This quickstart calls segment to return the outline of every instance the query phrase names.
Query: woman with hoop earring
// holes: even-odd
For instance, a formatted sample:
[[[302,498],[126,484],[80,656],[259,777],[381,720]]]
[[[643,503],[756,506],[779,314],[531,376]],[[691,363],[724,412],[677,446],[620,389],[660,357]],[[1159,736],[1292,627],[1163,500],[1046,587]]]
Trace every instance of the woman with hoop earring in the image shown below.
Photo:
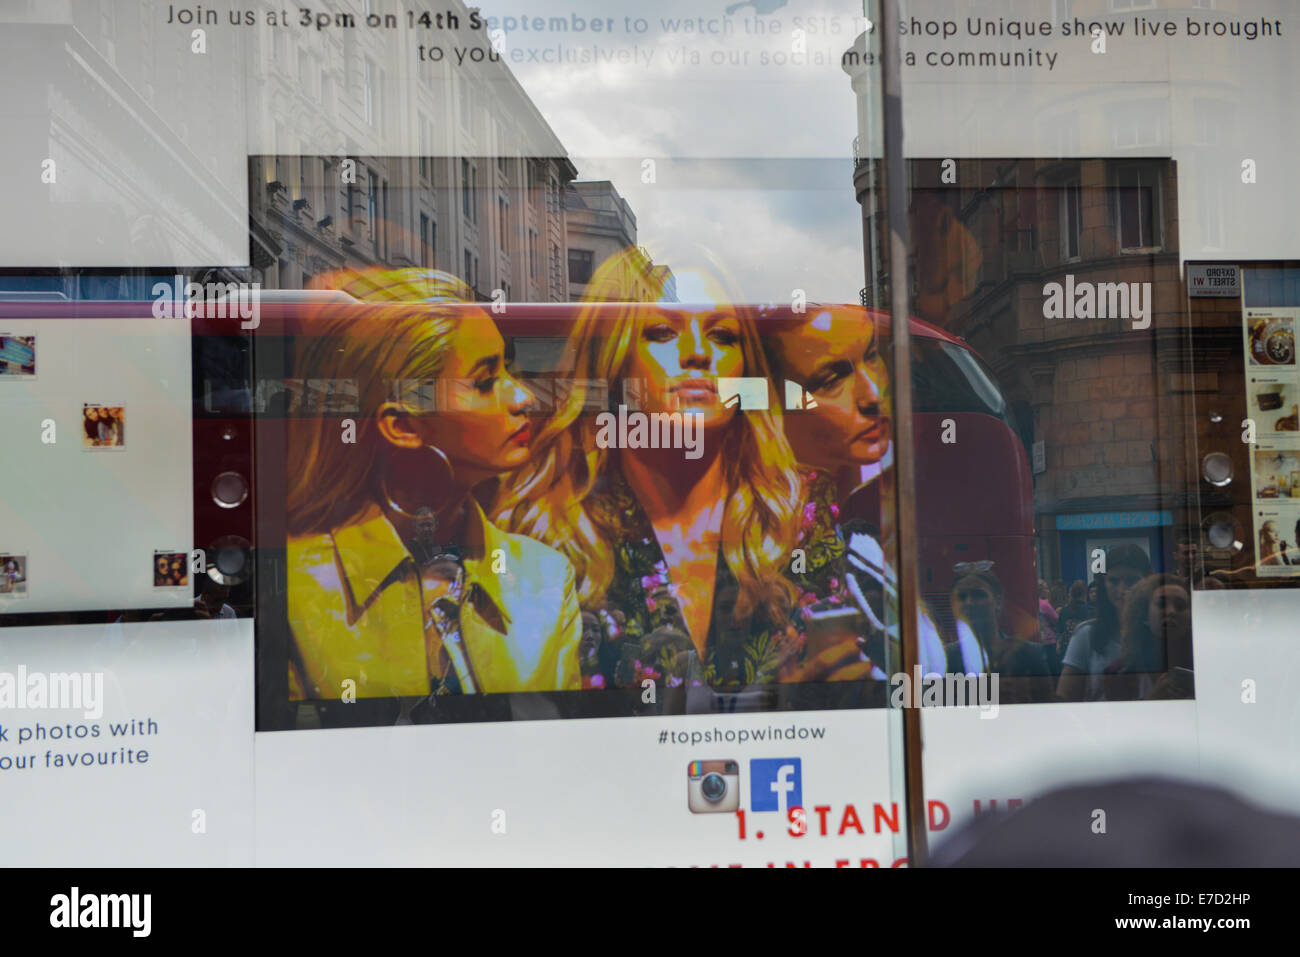
[[[506,533],[487,520],[474,491],[491,492],[497,478],[530,458],[532,395],[508,373],[503,339],[488,314],[463,304],[470,290],[447,274],[420,272],[425,302],[325,306],[293,341],[293,377],[326,381],[334,398],[345,397],[349,408],[326,415],[309,411],[289,419],[288,604],[293,641],[290,669],[290,700],[338,700],[352,687],[359,698],[565,690],[581,686],[578,650],[582,630],[572,565],[561,553],[525,536]]]

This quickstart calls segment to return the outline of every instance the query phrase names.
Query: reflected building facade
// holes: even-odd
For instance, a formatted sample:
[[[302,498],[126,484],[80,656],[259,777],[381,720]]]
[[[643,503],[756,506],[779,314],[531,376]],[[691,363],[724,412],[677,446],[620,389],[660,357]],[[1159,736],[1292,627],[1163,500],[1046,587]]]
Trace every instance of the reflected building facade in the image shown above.
[[[655,264],[647,250],[637,245],[637,220],[629,204],[609,181],[573,181],[566,191],[567,228],[568,232],[569,300],[574,301],[653,301],[661,298],[676,301],[675,282],[669,267]],[[601,263],[626,250],[631,257],[630,269],[599,271]]]
[[[260,125],[252,139],[271,148],[249,159],[252,264],[267,288],[301,288],[317,274],[345,266],[421,266],[445,270],[467,281],[481,301],[496,295],[506,301],[566,301],[568,284],[564,189],[577,173],[558,138],[492,46],[484,29],[473,29],[470,9],[456,2],[446,5],[446,29],[439,31],[360,30],[262,31],[250,113]],[[458,63],[447,53],[434,63],[426,35],[440,40],[439,50],[476,51]],[[405,10],[362,2],[355,13],[406,16]],[[378,156],[375,144],[390,148]]]
[[[22,227],[9,231],[0,250],[7,268],[57,269],[61,273],[8,278],[5,287],[74,298],[149,298],[153,280],[182,268],[216,264],[237,267],[245,260],[245,75],[229,68],[229,60],[243,58],[247,37],[236,33],[228,38],[219,60],[195,52],[188,34],[170,36],[164,26],[167,5],[123,2],[77,3],[64,0],[6,4],[0,47],[9,70],[4,101],[0,106],[5,134],[0,149],[9,175],[3,191],[6,214]],[[203,114],[194,111],[195,90],[205,96]],[[88,274],[87,269],[118,268],[114,276]]]
[[[1040,578],[1090,580],[1090,557],[1096,550],[1129,541],[1148,553],[1157,569],[1171,566],[1176,534],[1193,525],[1195,473],[1190,470],[1183,427],[1188,392],[1197,387],[1186,368],[1185,300],[1179,265],[1176,165],[1166,160],[1098,159],[1000,159],[911,162],[909,218],[913,244],[909,265],[912,314],[967,340],[989,365],[1007,402],[1007,413],[1032,463]],[[866,227],[885,239],[880,217],[867,217]],[[1109,292],[1121,283],[1126,304]]]

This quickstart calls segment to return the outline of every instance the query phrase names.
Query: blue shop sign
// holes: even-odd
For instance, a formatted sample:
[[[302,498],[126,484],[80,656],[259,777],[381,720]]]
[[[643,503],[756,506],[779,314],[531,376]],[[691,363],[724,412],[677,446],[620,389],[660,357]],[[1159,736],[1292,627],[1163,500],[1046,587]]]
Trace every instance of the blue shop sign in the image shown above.
[[[1057,515],[1056,526],[1058,530],[1091,530],[1140,528],[1173,525],[1172,513],[1167,510],[1150,510],[1146,511],[1134,511]]]

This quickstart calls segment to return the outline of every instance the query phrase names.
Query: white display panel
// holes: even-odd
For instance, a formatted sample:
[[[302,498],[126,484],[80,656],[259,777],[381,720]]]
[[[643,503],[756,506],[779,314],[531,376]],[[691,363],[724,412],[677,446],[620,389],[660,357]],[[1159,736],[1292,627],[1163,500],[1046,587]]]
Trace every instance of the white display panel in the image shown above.
[[[1247,399],[1243,438],[1251,438],[1248,433],[1253,426],[1254,434],[1249,454],[1251,511],[1257,562],[1255,570],[1260,578],[1292,578],[1300,576],[1300,437],[1300,376],[1297,372],[1295,338],[1300,309],[1287,307],[1250,307],[1243,310],[1242,327]]]
[[[0,555],[25,557],[24,591],[0,591],[0,614],[181,607],[193,604],[193,574],[187,574],[185,586],[155,586],[155,553],[185,554],[188,573],[193,523],[190,323],[150,319],[59,319],[0,320],[2,334],[35,340],[35,375],[0,375],[0,448],[4,448],[4,493],[0,498]],[[100,411],[88,420],[86,405],[112,410],[104,437],[99,439]]]
[[[884,711],[528,721],[500,724],[264,733],[257,736],[259,866],[478,865],[730,866],[834,865],[837,859],[873,860],[886,868],[896,860],[890,824],[882,818],[877,834],[873,803],[892,819]],[[754,811],[753,759],[798,759],[797,779],[805,807],[828,806],[826,836],[821,835],[818,813],[808,810],[809,834],[791,837],[789,820],[779,811]],[[693,813],[688,806],[688,766],[692,761],[733,760],[739,764],[740,809],[746,812],[744,840],[735,812]],[[660,736],[735,732],[737,741],[678,743]],[[738,736],[794,728],[795,740],[739,742]],[[849,803],[864,834],[852,823],[839,835]],[[900,805],[896,819],[901,831],[905,811]]]
[[[904,4],[902,50],[916,59],[903,65],[904,151],[910,157],[1171,157],[1178,166],[1179,246],[1181,259],[1214,258],[1238,260],[1296,258],[1300,244],[1287,216],[1277,214],[1300,203],[1297,183],[1287,171],[1300,143],[1294,123],[1277,123],[1275,117],[1289,115],[1294,98],[1295,6],[1283,0],[1243,0],[1227,9],[1193,9],[1191,4],[1119,11],[1120,4],[1017,3],[1002,1],[936,9],[924,4]],[[1001,57],[1032,52],[1032,63],[1001,67]],[[975,55],[974,63],[943,62],[946,55]],[[996,56],[998,67],[980,66],[981,53]],[[1105,43],[1097,44],[1093,26],[1105,32]],[[870,50],[879,57],[879,38],[873,37]],[[944,23],[952,24],[953,35],[943,37]],[[1010,34],[1008,24],[1017,24],[1020,36]],[[938,24],[939,36],[931,35],[929,24]]]
[[[463,726],[270,733],[257,735],[259,866],[463,865],[746,866],[862,866],[865,859],[886,868],[904,856],[893,840],[885,711],[558,721]],[[1243,704],[1239,674],[1264,674],[1265,646],[1229,666],[1217,637],[1197,641],[1198,671],[1220,669],[1202,683],[1197,701],[1003,706],[992,720],[975,709],[927,709],[923,714],[927,824],[932,848],[984,810],[1007,810],[1057,787],[1132,776],[1169,775],[1231,789],[1254,803],[1286,811],[1300,799],[1300,765],[1276,757],[1289,751],[1296,729],[1287,714],[1285,681],[1266,681],[1268,700]],[[752,758],[798,759],[808,832],[796,838],[779,812],[753,812]],[[740,808],[746,810],[744,841],[732,813],[696,814],[689,811],[686,774],[690,760],[729,760],[740,763]],[[768,732],[770,728],[824,729],[824,738],[785,742],[659,744],[661,734]],[[1198,633],[1219,637],[1232,626],[1233,594],[1197,593]],[[1262,628],[1279,627],[1286,612],[1284,595],[1272,594],[1260,609]],[[505,833],[493,832],[493,820],[505,820]]]
[[[633,4],[578,4],[534,27],[539,11],[523,3],[482,10],[478,27],[459,9],[457,28],[428,29],[399,11],[370,28],[361,5],[336,11],[353,25],[301,23],[301,11],[256,11],[250,25],[235,6],[204,6],[202,21],[182,22],[171,4],[103,3],[109,17],[82,16],[59,4],[6,17],[11,69],[25,83],[11,102],[42,102],[37,92],[52,87],[57,95],[41,108],[1,111],[11,132],[1,153],[10,208],[26,210],[24,230],[0,241],[0,258],[9,266],[247,265],[247,155],[584,155],[596,157],[845,157],[853,137],[852,92],[841,60],[866,25],[859,13],[828,5],[759,18],[747,10],[707,18],[687,2],[646,11]],[[904,35],[904,99],[909,117],[904,148],[916,157],[1089,156],[1172,157],[1180,166],[1181,255],[1280,258],[1297,256],[1294,232],[1272,211],[1296,206],[1298,189],[1286,171],[1298,145],[1294,125],[1270,121],[1287,113],[1293,95],[1287,84],[1294,11],[1280,0],[1247,0],[1232,10],[1091,10],[1063,18],[1060,4],[982,4],[975,23],[1019,23],[1021,33],[972,31],[966,17],[905,8],[920,26]],[[519,114],[507,125],[458,120],[477,111],[461,85]],[[613,136],[601,118],[631,109],[665,118]],[[119,119],[87,142],[73,132],[107,108]],[[680,99],[694,104],[692,128],[659,106]],[[765,99],[764,124],[729,122],[745,115],[757,92]],[[1025,58],[1026,65],[993,68],[979,58],[1008,56]],[[548,104],[581,87],[577,112]],[[436,142],[421,141],[421,119],[435,118]],[[879,56],[879,37],[872,31],[860,55]],[[67,80],[83,74],[99,98]],[[1095,49],[1094,24],[1106,32],[1104,50]],[[203,52],[195,52],[194,29],[204,31]],[[426,58],[434,46],[444,49],[437,64]],[[588,58],[563,62],[560,50]],[[825,136],[840,121],[843,137]]]
[[[81,706],[75,710],[0,706],[0,723],[7,733],[0,745],[0,802],[4,809],[0,835],[5,865],[38,867],[179,866],[227,866],[252,864],[253,807],[253,633],[251,621],[217,621],[9,628],[0,633],[0,686],[22,673],[30,690],[35,675],[88,674],[102,689],[98,718]],[[100,764],[101,753],[114,763]],[[19,768],[20,759],[34,766]]]
[[[233,621],[72,627],[53,637],[49,629],[11,629],[5,636],[2,672],[103,672],[103,715],[93,722],[79,711],[5,710],[3,757],[32,756],[37,767],[0,771],[9,819],[25,822],[5,835],[11,863],[84,865],[131,864],[256,864],[266,866],[565,864],[631,866],[837,866],[897,864],[883,710],[528,722],[252,734],[252,636],[249,623]],[[991,721],[974,709],[935,709],[924,712],[927,793],[935,846],[980,810],[1026,801],[1058,785],[1136,774],[1169,773],[1230,787],[1256,803],[1287,809],[1300,795],[1300,765],[1279,759],[1296,729],[1284,679],[1261,679],[1258,704],[1242,702],[1240,676],[1293,672],[1296,662],[1275,659],[1266,647],[1236,649],[1229,664],[1216,641],[1198,641],[1197,661],[1219,676],[1202,682],[1198,702],[1003,706]],[[70,724],[117,725],[155,720],[158,733],[106,741],[148,751],[147,763],[83,769],[45,767],[46,751],[109,751],[104,738],[73,748],[59,740],[16,745],[15,729]],[[780,811],[754,811],[753,759],[795,759],[809,832],[796,838]],[[744,840],[735,813],[691,813],[686,772],[692,760],[738,761],[739,809],[746,811]],[[1236,625],[1232,593],[1197,593],[1198,624],[1211,636]],[[1275,628],[1287,611],[1283,593],[1260,593],[1255,625]],[[770,736],[775,728],[782,739],[739,742],[739,733]],[[206,833],[193,832],[195,810],[205,811]],[[734,740],[705,740],[720,731]]]

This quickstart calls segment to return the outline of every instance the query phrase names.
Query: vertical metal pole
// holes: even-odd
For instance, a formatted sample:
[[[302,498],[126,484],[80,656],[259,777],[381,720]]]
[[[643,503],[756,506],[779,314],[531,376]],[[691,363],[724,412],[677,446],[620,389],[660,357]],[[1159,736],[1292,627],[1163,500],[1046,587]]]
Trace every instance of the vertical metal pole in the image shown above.
[[[918,611],[919,577],[917,564],[918,546],[914,500],[916,485],[915,444],[913,435],[908,251],[909,237],[907,182],[904,156],[898,0],[881,0],[884,177],[889,231],[890,308],[893,344],[893,437],[895,453],[895,499],[898,554],[900,628],[903,640],[903,668],[910,682],[919,673]],[[913,687],[912,700],[904,710],[903,723],[905,788],[908,828],[908,855],[910,866],[923,866],[928,859],[927,822],[923,786],[921,713],[917,706],[921,689]]]

